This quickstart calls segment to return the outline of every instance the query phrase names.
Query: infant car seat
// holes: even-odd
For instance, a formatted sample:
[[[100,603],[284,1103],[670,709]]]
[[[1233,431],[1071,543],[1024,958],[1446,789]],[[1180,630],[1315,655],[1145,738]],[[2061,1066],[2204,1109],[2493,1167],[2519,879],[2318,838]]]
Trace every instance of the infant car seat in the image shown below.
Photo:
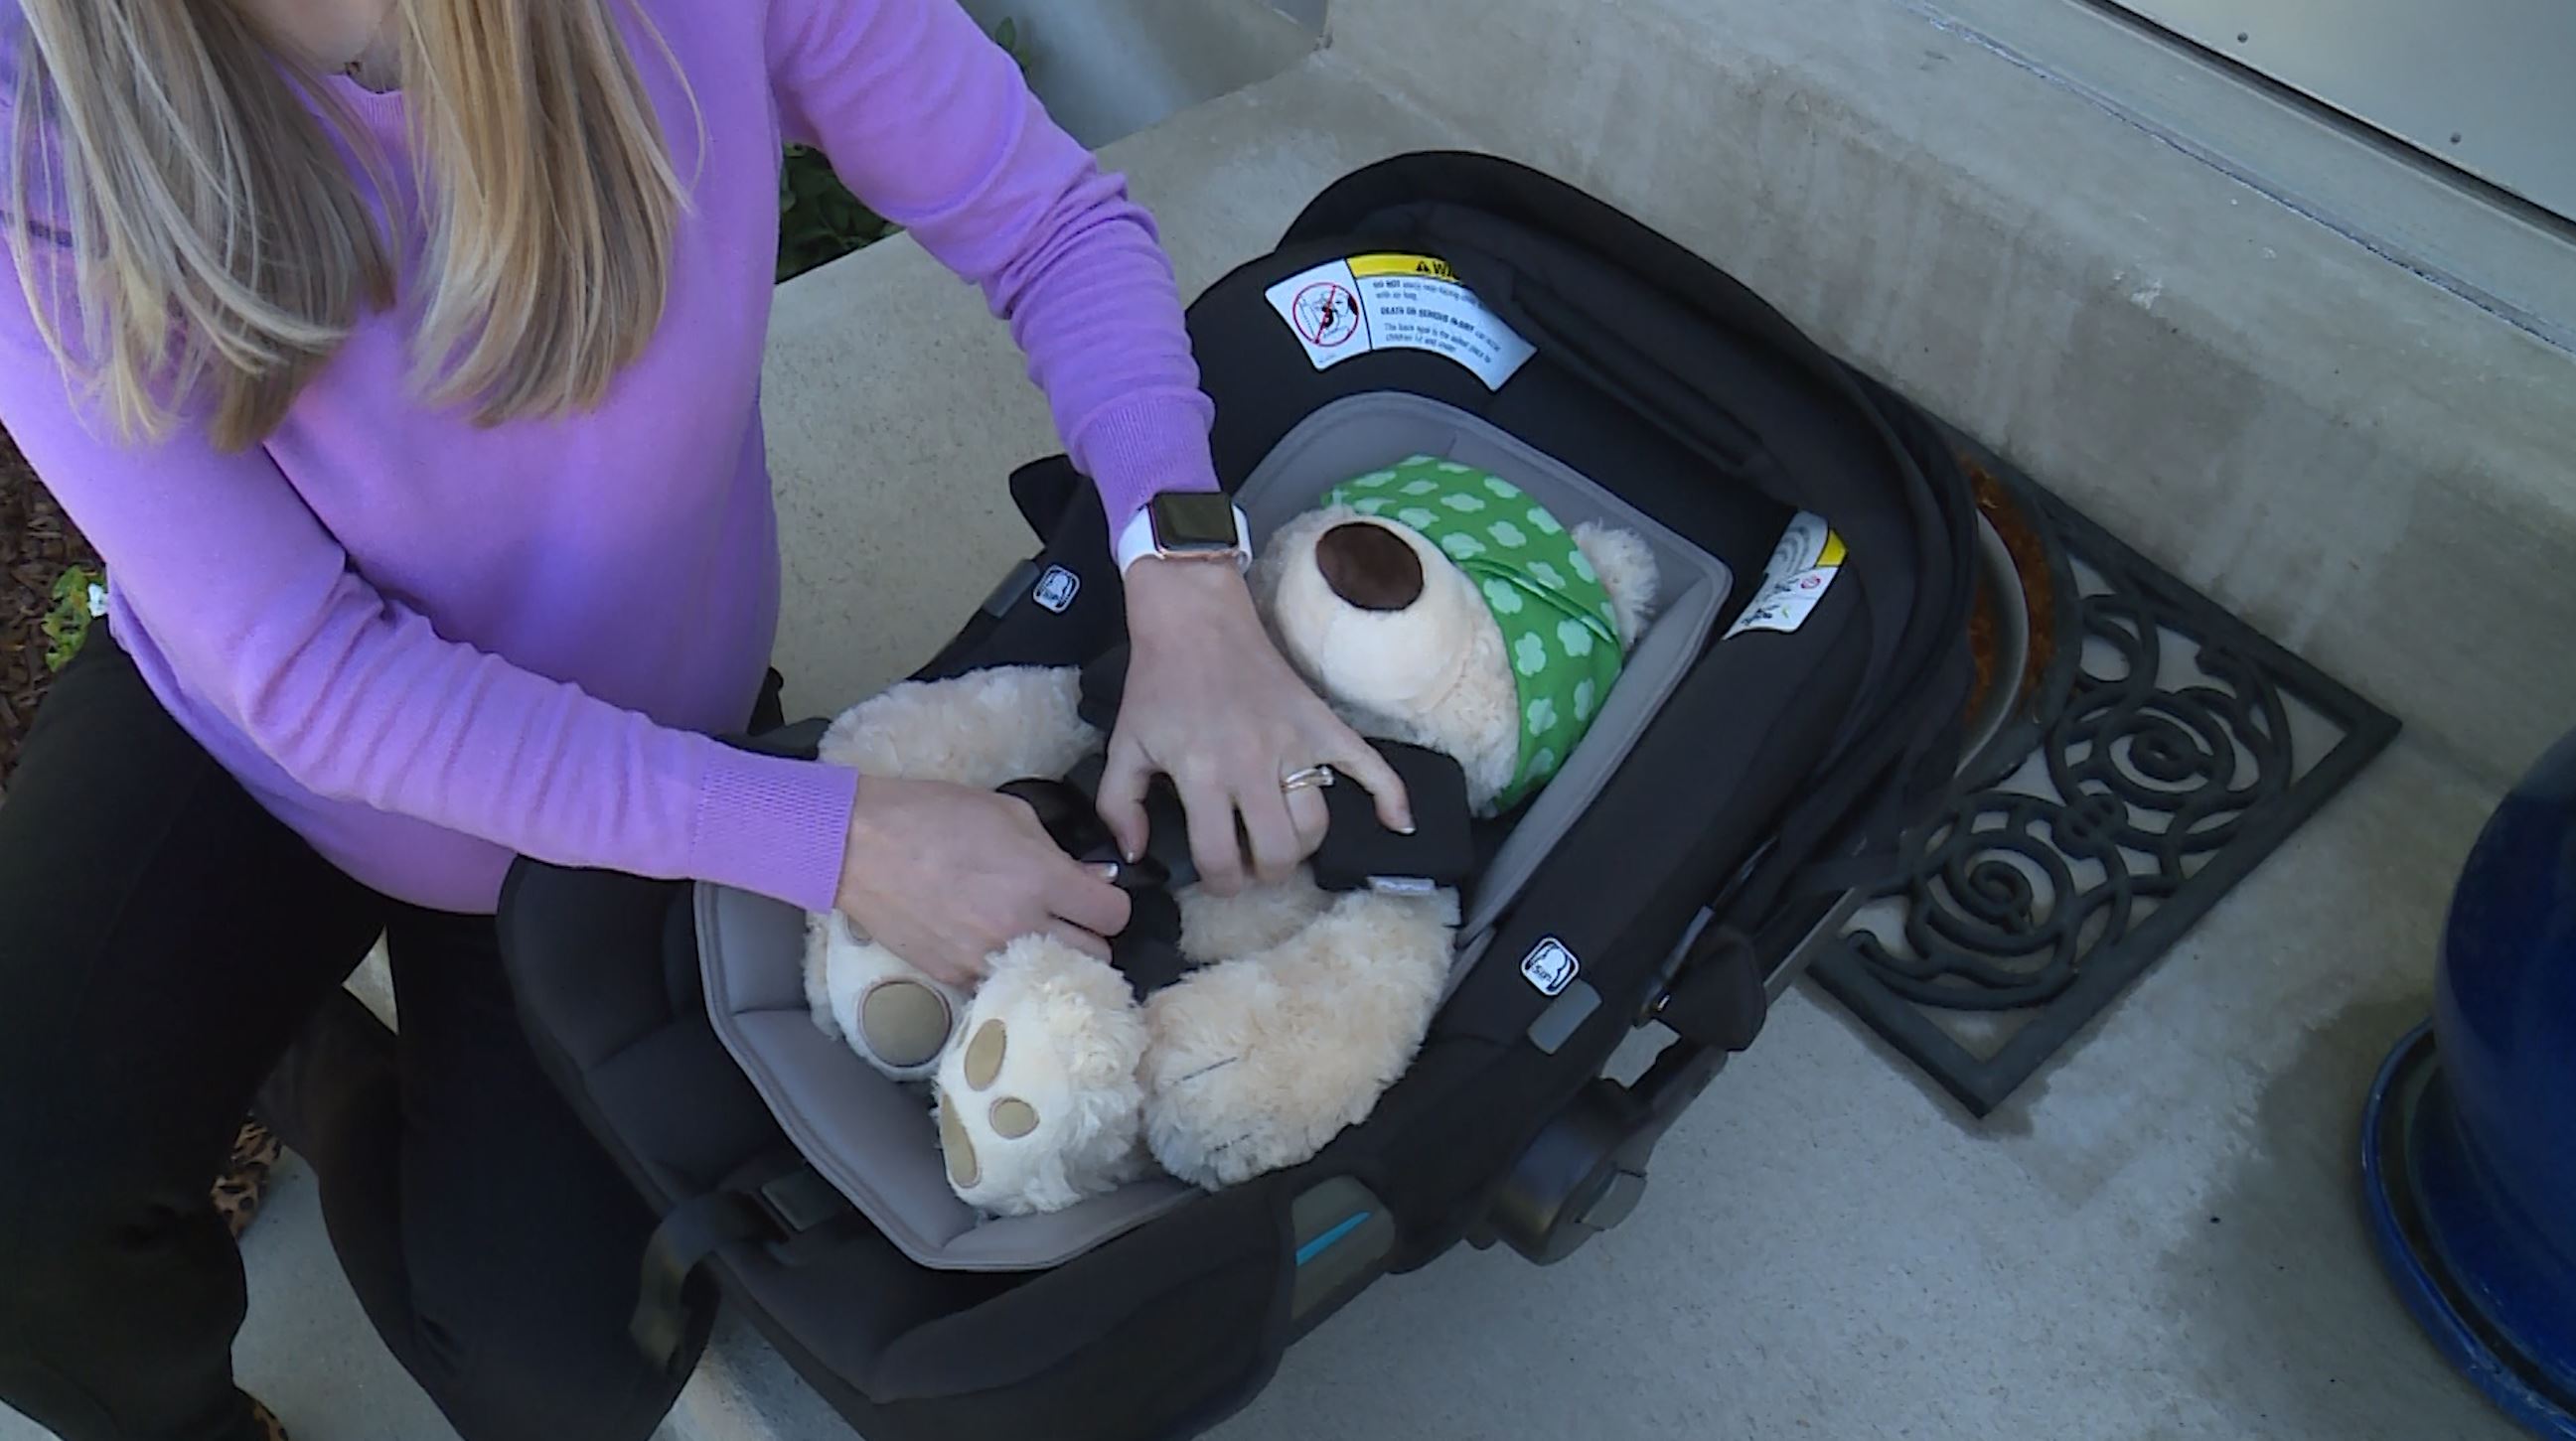
[[[1381,1276],[1422,1266],[1464,1240],[1555,1262],[1637,1205],[1655,1140],[1760,1028],[1768,1003],[1956,767],[1969,682],[1973,501],[1946,438],[1909,404],[1830,357],[1730,277],[1617,211],[1555,180],[1490,156],[1424,152],[1368,166],[1315,198],[1276,249],[1219,282],[1189,308],[1221,473],[1263,536],[1340,480],[1418,453],[1450,457],[1507,476],[1567,521],[1614,519],[1648,538],[1667,597],[1600,720],[1538,799],[1484,826],[1452,990],[1414,1064],[1373,1111],[1309,1163],[1210,1194],[1152,1180],[1052,1216],[989,1220],[966,1213],[944,1186],[927,1107],[826,1039],[804,1014],[796,914],[736,892],[521,863],[503,900],[503,943],[526,1025],[551,1075],[665,1222],[639,1284],[637,1341],[674,1369],[692,1365],[718,1300],[735,1306],[871,1441],[1110,1441],[1195,1435],[1258,1393],[1291,1343]],[[1122,644],[1122,601],[1100,504],[1060,456],[1010,477],[1040,544],[921,675],[1005,664],[1086,665]],[[1670,1038],[1647,1072],[1624,1085],[1602,1074],[1621,1041],[1651,1022]],[[811,755],[825,722],[771,717],[740,744]]]

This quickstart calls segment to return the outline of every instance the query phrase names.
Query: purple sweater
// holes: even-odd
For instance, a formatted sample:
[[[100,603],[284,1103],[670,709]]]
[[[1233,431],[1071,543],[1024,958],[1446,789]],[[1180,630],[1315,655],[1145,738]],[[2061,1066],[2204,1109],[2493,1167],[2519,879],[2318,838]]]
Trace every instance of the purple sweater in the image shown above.
[[[1172,272],[1148,217],[1040,109],[1015,67],[950,0],[644,0],[704,113],[704,153],[684,94],[648,38],[629,37],[693,195],[665,320],[651,347],[597,411],[564,421],[479,429],[465,413],[427,408],[406,385],[407,325],[391,314],[362,326],[262,448],[224,454],[193,428],[154,446],[127,446],[73,401],[37,336],[13,274],[0,287],[0,420],[108,564],[113,630],[179,723],[276,814],[356,878],[396,898],[445,911],[489,912],[513,852],[564,865],[730,884],[815,911],[832,906],[857,778],[832,767],[739,754],[706,737],[744,723],[771,654],[781,578],[757,393],[774,275],[780,142],[817,144],[853,190],[986,295],[1027,356],[1069,451],[1121,522],[1155,489],[1213,487],[1208,421]],[[391,154],[403,155],[402,101],[335,81]],[[416,247],[400,289],[418,291]]]

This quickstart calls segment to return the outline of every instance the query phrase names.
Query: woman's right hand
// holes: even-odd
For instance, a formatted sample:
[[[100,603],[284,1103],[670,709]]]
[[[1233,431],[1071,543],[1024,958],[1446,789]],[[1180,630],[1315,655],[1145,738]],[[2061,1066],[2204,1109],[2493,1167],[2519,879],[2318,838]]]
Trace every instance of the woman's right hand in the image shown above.
[[[868,938],[945,985],[970,987],[987,972],[992,956],[1022,936],[1049,935],[1105,960],[1108,938],[1128,924],[1131,902],[1107,878],[1075,862],[1052,840],[1026,803],[1000,793],[947,783],[862,776],[858,786],[837,900],[838,908]]]

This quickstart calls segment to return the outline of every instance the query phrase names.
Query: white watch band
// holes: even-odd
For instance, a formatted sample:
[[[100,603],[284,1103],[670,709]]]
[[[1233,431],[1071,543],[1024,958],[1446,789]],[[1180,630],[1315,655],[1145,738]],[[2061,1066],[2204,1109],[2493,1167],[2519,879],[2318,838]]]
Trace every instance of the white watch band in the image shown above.
[[[1128,521],[1113,543],[1113,556],[1119,572],[1123,575],[1139,561],[1162,554],[1156,542],[1152,516],[1149,510],[1140,510]],[[1233,511],[1237,535],[1237,550],[1235,556],[1238,566],[1248,568],[1250,561],[1250,535],[1247,516],[1238,505]]]

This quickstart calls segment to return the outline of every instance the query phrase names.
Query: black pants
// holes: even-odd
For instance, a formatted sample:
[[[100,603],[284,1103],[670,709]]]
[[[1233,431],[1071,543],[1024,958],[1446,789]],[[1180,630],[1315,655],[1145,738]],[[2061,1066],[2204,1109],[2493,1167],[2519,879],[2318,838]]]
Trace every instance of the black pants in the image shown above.
[[[544,1079],[517,1029],[490,918],[435,915],[394,903],[348,879],[273,819],[172,722],[103,633],[57,682],[0,812],[0,1400],[70,1441],[231,1441],[252,1434],[247,1402],[232,1380],[229,1350],[246,1308],[242,1265],[208,1193],[251,1104],[316,1171],[331,1241],[368,1314],[394,1353],[468,1441],[642,1441],[668,1408],[677,1385],[646,1367],[624,1333],[651,1218]],[[341,987],[380,934],[390,943],[400,1040]]]

